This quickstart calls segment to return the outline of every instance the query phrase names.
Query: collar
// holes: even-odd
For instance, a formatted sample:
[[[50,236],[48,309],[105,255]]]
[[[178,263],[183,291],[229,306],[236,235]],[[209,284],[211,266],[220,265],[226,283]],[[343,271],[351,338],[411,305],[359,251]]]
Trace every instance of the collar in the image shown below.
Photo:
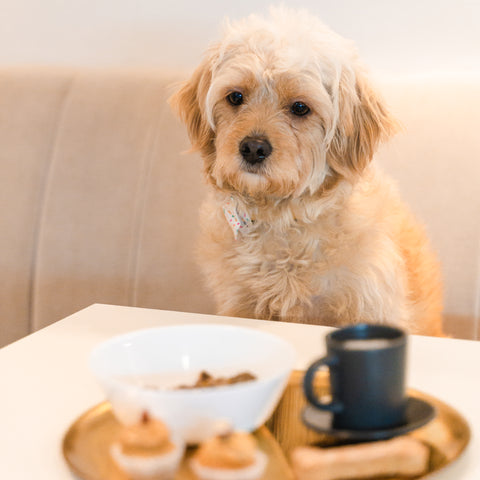
[[[242,211],[233,197],[227,199],[223,205],[223,210],[225,217],[231,228],[234,234],[234,238],[237,239],[239,232],[244,233],[250,228],[254,225],[252,220],[246,211]]]

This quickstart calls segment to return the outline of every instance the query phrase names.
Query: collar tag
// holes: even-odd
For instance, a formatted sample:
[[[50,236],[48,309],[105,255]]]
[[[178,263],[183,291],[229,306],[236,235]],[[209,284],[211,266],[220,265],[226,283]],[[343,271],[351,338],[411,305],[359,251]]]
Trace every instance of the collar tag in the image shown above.
[[[250,228],[253,224],[251,219],[246,212],[242,213],[238,212],[237,206],[232,196],[223,204],[223,210],[225,217],[233,231],[236,240],[239,232],[244,232]]]

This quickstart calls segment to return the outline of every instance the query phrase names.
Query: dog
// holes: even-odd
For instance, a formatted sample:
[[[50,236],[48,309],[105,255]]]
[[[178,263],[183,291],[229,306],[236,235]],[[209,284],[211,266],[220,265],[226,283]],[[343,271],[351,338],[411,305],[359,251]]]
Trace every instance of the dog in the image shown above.
[[[273,8],[268,17],[253,15],[243,20],[227,24],[222,39],[208,49],[202,61],[189,80],[181,84],[170,99],[170,104],[186,125],[193,149],[201,152],[209,193],[200,211],[201,229],[198,252],[199,261],[216,301],[218,314],[222,315],[336,326],[342,326],[363,322],[394,325],[416,334],[442,335],[442,290],[439,265],[424,231],[401,200],[395,186],[371,161],[378,144],[392,136],[398,129],[398,124],[371,83],[353,44],[337,34],[306,11]]]

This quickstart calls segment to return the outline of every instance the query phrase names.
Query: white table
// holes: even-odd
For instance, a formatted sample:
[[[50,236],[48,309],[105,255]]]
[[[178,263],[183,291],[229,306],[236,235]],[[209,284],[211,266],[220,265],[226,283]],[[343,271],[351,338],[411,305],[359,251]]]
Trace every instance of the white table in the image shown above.
[[[61,451],[62,437],[72,422],[88,408],[104,400],[102,392],[89,371],[87,362],[90,351],[98,343],[114,335],[141,328],[187,323],[226,323],[246,326],[274,333],[288,340],[296,347],[298,354],[297,368],[304,369],[312,361],[324,353],[323,337],[332,329],[325,327],[282,323],[104,305],[93,305],[0,350],[0,478],[11,480],[53,480],[74,478],[63,459]],[[412,336],[409,343],[408,386],[436,396],[452,406],[465,416],[472,429],[473,438],[466,452],[456,461],[429,479],[480,480],[480,373],[480,342]]]

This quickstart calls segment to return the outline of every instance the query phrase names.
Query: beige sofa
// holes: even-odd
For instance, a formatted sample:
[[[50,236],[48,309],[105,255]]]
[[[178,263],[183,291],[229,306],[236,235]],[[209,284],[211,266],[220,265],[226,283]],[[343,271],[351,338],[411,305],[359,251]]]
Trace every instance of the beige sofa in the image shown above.
[[[129,305],[214,314],[214,306],[193,260],[193,247],[197,229],[197,209],[205,190],[201,178],[201,162],[197,155],[182,154],[189,146],[184,127],[173,117],[166,102],[172,83],[180,78],[161,71],[119,71],[63,70],[44,68],[4,68],[0,70],[0,345],[6,344],[95,302]],[[405,131],[379,152],[378,161],[397,178],[401,191],[427,226],[443,265],[445,279],[447,330],[458,336],[474,339],[478,314],[480,214],[480,144],[479,140],[480,82],[463,78],[377,81],[393,111],[405,126]]]

